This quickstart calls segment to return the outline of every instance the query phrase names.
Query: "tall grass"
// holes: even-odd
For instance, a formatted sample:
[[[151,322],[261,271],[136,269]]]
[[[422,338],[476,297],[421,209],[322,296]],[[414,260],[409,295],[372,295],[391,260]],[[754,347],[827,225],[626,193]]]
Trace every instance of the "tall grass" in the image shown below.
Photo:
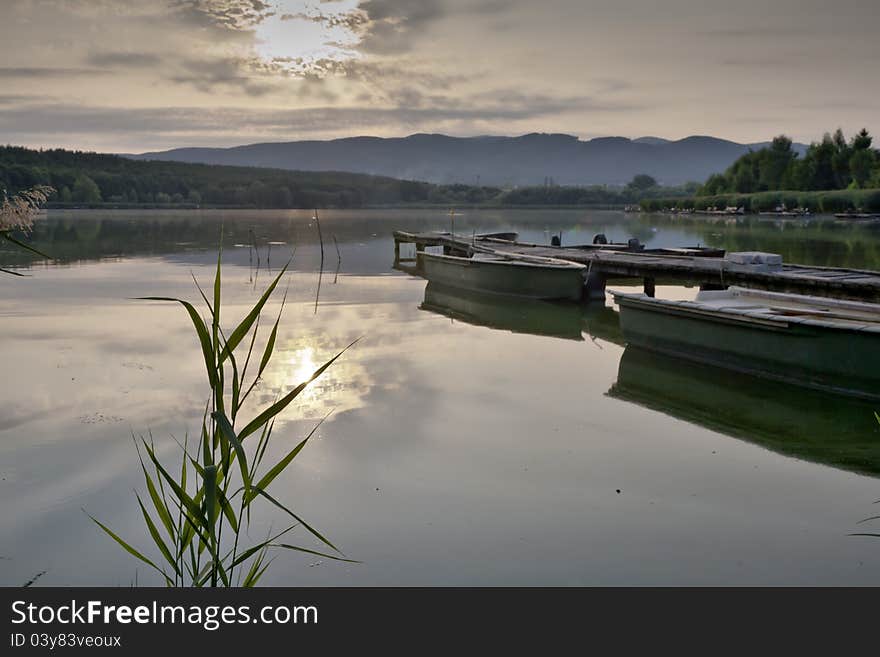
[[[349,561],[331,541],[267,491],[273,482],[298,456],[324,420],[274,464],[263,464],[276,417],[355,342],[315,370],[314,374],[245,422],[239,414],[271,361],[286,294],[258,362],[254,350],[261,313],[290,265],[285,265],[252,308],[227,336],[221,325],[221,249],[213,282],[212,301],[193,278],[208,311],[207,323],[192,304],[182,299],[144,296],[144,300],[176,302],[185,309],[199,343],[210,392],[197,440],[184,439],[180,465],[171,471],[159,460],[152,438],[135,440],[147,495],[135,493],[146,531],[161,558],[151,559],[90,514],[90,518],[124,550],[159,573],[168,586],[255,586],[271,564],[270,552],[281,550],[301,552],[336,560]],[[246,545],[247,529],[258,503],[279,508],[291,522],[285,529],[268,534],[265,539]],[[299,527],[322,545],[319,550],[287,542],[287,534]],[[239,348],[247,348],[243,361],[236,359]],[[248,381],[248,368],[257,371]]]

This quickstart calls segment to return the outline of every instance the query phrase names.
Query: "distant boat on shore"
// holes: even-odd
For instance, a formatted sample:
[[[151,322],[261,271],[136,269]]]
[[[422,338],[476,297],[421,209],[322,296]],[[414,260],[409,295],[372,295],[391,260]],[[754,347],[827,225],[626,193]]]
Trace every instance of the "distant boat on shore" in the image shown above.
[[[836,213],[833,215],[837,218],[846,219],[875,219],[880,218],[880,213],[849,212],[844,212],[842,213]]]
[[[802,208],[798,207],[790,210],[783,204],[770,211],[763,211],[758,214],[762,216],[785,217],[794,217],[811,216],[811,211],[807,208]]]
[[[745,207],[728,206],[722,209],[712,207],[701,210],[695,210],[693,213],[707,215],[745,215]]]

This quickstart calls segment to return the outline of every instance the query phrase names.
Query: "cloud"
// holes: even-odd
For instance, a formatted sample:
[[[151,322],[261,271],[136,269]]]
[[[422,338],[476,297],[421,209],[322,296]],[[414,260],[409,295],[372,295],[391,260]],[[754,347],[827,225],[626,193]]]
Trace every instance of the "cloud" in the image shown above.
[[[365,0],[359,4],[359,10],[365,13],[367,19],[359,49],[367,53],[385,54],[400,53],[410,49],[416,37],[423,34],[429,24],[444,16],[442,4],[437,0],[421,0],[415,3],[408,0]]]
[[[500,94],[476,94],[462,101],[456,97],[431,97],[430,102],[416,102],[411,106],[374,107],[370,108],[323,106],[299,109],[262,109],[225,107],[213,109],[198,107],[138,108],[129,109],[37,103],[11,108],[0,107],[0,133],[10,133],[13,126],[19,134],[70,134],[115,133],[127,136],[138,135],[137,140],[144,144],[144,135],[149,135],[156,143],[179,142],[183,139],[201,143],[206,138],[228,143],[241,135],[270,138],[310,135],[350,134],[352,130],[380,131],[390,125],[404,127],[412,131],[432,131],[438,125],[454,125],[465,130],[497,121],[516,121],[534,119],[575,109],[582,113],[614,113],[639,110],[639,106],[601,102],[581,96],[554,98],[511,90]]]
[[[145,52],[96,52],[88,55],[87,62],[93,66],[101,68],[138,68],[156,66],[162,62],[162,57],[157,54]]]
[[[231,30],[248,30],[274,14],[271,5],[261,0],[172,0],[171,7],[176,10],[179,18],[187,19],[200,24],[206,20],[217,26]]]
[[[89,75],[101,75],[107,73],[107,70],[96,68],[74,67],[0,67],[0,79],[38,79],[66,77]]]
[[[210,93],[219,88],[231,88],[240,90],[250,96],[262,96],[277,89],[277,82],[270,77],[275,70],[273,66],[256,58],[223,57],[221,58],[185,58],[176,62],[177,71],[166,75],[167,79],[178,84],[188,84],[201,91]]]

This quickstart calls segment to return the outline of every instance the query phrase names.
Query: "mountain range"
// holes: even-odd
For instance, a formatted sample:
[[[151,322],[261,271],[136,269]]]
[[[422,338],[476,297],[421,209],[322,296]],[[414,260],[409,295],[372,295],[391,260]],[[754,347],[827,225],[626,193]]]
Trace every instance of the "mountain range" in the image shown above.
[[[532,133],[516,137],[495,136],[455,137],[439,134],[415,134],[401,138],[355,137],[321,141],[300,141],[252,144],[226,148],[183,148],[125,156],[129,158],[315,171],[344,171],[447,184],[454,183],[506,186],[539,185],[550,183],[562,185],[624,185],[637,174],[649,174],[665,185],[676,185],[691,181],[704,181],[711,173],[721,172],[746,152],[764,147],[768,142],[744,144],[708,136],[693,136],[674,141],[655,137],[638,138],[610,137],[583,140],[568,134]],[[806,145],[794,144],[793,148],[803,154]]]

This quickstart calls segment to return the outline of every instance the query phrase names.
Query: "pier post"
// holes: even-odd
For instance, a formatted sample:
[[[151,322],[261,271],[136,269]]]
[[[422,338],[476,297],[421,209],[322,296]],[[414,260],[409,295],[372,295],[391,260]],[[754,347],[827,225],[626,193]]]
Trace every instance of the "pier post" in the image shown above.
[[[400,259],[400,241],[396,239],[394,241],[394,260],[395,266],[399,265]]]
[[[654,298],[655,296],[655,279],[652,277],[644,277],[644,294],[649,297]]]
[[[604,300],[606,284],[607,279],[605,275],[599,272],[590,271],[587,276],[584,288],[584,299],[588,301],[593,300]]]

